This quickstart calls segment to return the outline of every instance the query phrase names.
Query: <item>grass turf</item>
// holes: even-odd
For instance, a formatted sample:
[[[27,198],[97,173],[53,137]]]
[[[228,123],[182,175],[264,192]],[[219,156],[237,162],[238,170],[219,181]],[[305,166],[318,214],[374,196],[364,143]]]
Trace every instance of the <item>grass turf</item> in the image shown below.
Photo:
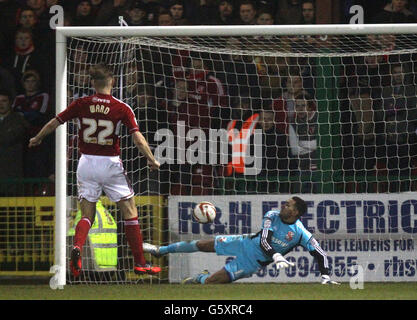
[[[187,285],[171,284],[151,285],[147,284],[129,285],[81,285],[65,286],[63,290],[53,290],[47,285],[0,285],[0,300],[417,300],[417,283],[364,283],[364,289],[351,289],[348,283],[344,283],[339,286],[326,286],[319,284],[252,284],[236,283],[224,285]]]

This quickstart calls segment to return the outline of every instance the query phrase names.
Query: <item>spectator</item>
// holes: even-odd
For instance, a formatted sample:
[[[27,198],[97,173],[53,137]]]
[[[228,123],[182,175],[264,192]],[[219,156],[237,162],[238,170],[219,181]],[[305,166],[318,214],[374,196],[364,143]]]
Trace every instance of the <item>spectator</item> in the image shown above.
[[[279,0],[278,4],[278,8],[277,14],[275,20],[277,24],[285,25],[292,24],[300,24],[302,20],[302,11],[301,0]]]
[[[49,24],[49,13],[46,9],[46,1],[44,0],[26,0],[26,5],[32,9],[33,9],[36,15],[38,23],[40,29],[45,31],[50,29]]]
[[[184,121],[185,125],[185,133],[187,133],[189,129],[197,128],[207,130],[210,128],[210,110],[207,104],[199,104],[197,96],[198,94],[189,87],[190,81],[183,79],[176,79],[175,86],[172,90],[172,100],[169,100],[167,108],[169,115],[169,122],[172,131],[176,133],[177,129],[176,125],[178,121]]]
[[[247,25],[255,25],[256,23],[256,15],[257,11],[256,10],[256,6],[254,2],[249,0],[245,0],[240,3],[239,10],[240,24]]]
[[[23,116],[12,111],[11,106],[11,97],[10,93],[4,90],[0,90],[0,180],[14,178],[23,178],[23,152],[26,142],[26,130],[29,125],[26,121]],[[0,196],[21,196],[19,186],[14,183],[12,184],[2,184],[0,181]]]
[[[304,1],[302,4],[302,15],[301,24],[316,24],[315,15],[315,6],[314,1]]]
[[[236,20],[234,16],[234,3],[230,0],[219,1],[217,8],[217,12],[214,15],[214,17],[211,17],[207,23],[207,24],[218,25],[231,25],[235,24]]]
[[[315,51],[319,48],[328,44],[328,36],[306,35],[301,35],[297,36],[293,36],[290,38],[292,41],[292,50],[295,52],[306,52]],[[299,24],[316,24],[315,9],[315,2],[308,0],[303,1],[301,6],[302,10],[302,15]],[[308,59],[302,56],[301,60],[306,60]]]
[[[229,142],[231,150],[229,152],[232,156],[227,165],[222,168],[221,175],[228,176],[240,176],[245,175],[246,169],[246,160],[252,138],[259,120],[259,113],[260,105],[257,104],[258,100],[246,96],[242,96],[233,100],[233,106],[232,119],[228,124],[226,129],[228,133]],[[229,189],[230,185],[225,187]]]
[[[41,79],[38,72],[32,70],[28,70],[23,74],[22,81],[24,90],[24,94],[16,96],[12,106],[13,110],[22,114],[30,126],[28,130],[29,137],[35,136],[46,122],[49,121],[51,113],[50,107],[49,94],[41,91]],[[51,168],[54,168],[51,164],[52,160],[52,140],[49,139],[44,147],[39,146],[33,149],[32,148],[27,151],[25,155],[25,177],[49,177],[52,173]],[[32,169],[36,167],[36,171]]]
[[[19,26],[20,27],[26,28],[34,30],[37,23],[37,17],[34,10],[30,7],[26,7],[21,10],[18,16],[18,20]]]
[[[408,1],[406,0],[393,0],[385,6],[382,12],[378,13],[373,19],[373,23],[416,23],[416,18],[411,11],[406,8]]]
[[[209,118],[203,121],[205,130],[211,127],[219,128],[218,122],[217,124],[219,111],[227,105],[227,100],[225,87],[221,80],[216,75],[212,67],[208,65],[208,60],[199,53],[191,52],[190,55],[190,68],[186,72],[187,86],[189,94],[188,95],[188,101],[193,104],[197,104],[204,114],[208,114]],[[207,127],[206,124],[210,124]]]
[[[200,105],[207,105],[211,110],[225,105],[225,94],[226,96],[225,88],[221,80],[217,78],[212,69],[207,64],[207,60],[202,57],[201,54],[192,52],[190,55],[191,58],[190,67],[187,71],[186,76],[188,83],[188,89],[196,94],[190,98]]]
[[[16,87],[18,91],[22,91],[21,83],[18,83],[21,79],[24,72],[29,69],[34,69],[40,72],[47,72],[47,68],[45,64],[44,65],[45,58],[39,50],[35,46],[33,39],[33,35],[30,29],[22,28],[16,32],[15,37],[15,43],[14,54],[10,55],[7,60],[5,58],[5,66],[9,68],[13,75],[16,81]]]
[[[301,93],[304,89],[303,78],[298,71],[294,69],[289,74],[286,81],[286,89],[283,93],[282,97],[285,105],[285,109],[287,114],[288,119],[294,118],[295,108],[295,97]]]
[[[189,23],[185,17],[185,12],[184,1],[180,0],[171,0],[168,8],[174,20],[174,25],[188,25]]]
[[[163,10],[159,13],[159,14],[157,18],[157,25],[160,26],[173,26],[174,24],[174,20],[170,12],[171,11]]]
[[[36,135],[44,124],[49,120],[50,113],[49,94],[41,91],[41,81],[39,73],[34,70],[27,70],[22,77],[22,83],[24,90],[24,94],[16,96],[12,106],[14,111],[22,113],[25,118],[31,126],[30,136]]]
[[[51,68],[47,71],[51,74],[55,74],[51,71],[54,70],[55,60],[55,50],[51,50],[51,48],[55,48],[55,34],[54,30],[50,26],[50,18],[51,16],[49,12],[51,6],[56,5],[61,5],[64,9],[64,16],[68,16],[67,12],[70,12],[69,8],[68,3],[63,0],[59,1],[55,0],[27,0],[26,3],[27,8],[32,9],[36,16],[36,22],[35,26],[31,27],[34,36],[34,40],[36,48],[42,51],[42,56],[46,57],[45,61]],[[47,82],[45,80],[45,85]]]
[[[270,99],[265,99],[263,107],[260,113],[258,125],[262,130],[263,134],[263,162],[261,175],[271,178],[276,178],[280,174],[288,173],[289,163],[288,159],[287,134],[278,131],[275,122],[275,116]]]
[[[90,0],[91,6],[91,12],[92,16],[96,18],[98,13],[104,2],[104,0]]]
[[[147,16],[146,18],[149,25],[156,25],[157,23],[157,18],[162,10],[166,9],[161,5],[160,0],[142,0],[146,8]]]
[[[370,173],[374,170],[376,162],[375,119],[375,110],[380,110],[381,106],[382,88],[390,85],[389,76],[389,67],[385,57],[381,55],[379,56],[372,56],[348,58],[344,58],[345,70],[346,82],[341,86],[346,86],[346,96],[341,96],[342,124],[342,143],[344,147],[343,154],[343,168],[348,175],[358,174],[363,175]]]
[[[119,16],[127,17],[128,16],[127,12],[132,2],[131,0],[111,0],[103,2],[103,3],[97,13],[97,16],[94,23],[98,26],[119,26]]]
[[[72,21],[72,25],[75,26],[90,26],[94,25],[94,17],[92,13],[92,6],[89,0],[83,0],[78,2],[75,9],[75,13],[73,16]]]
[[[144,26],[148,25],[148,20],[147,15],[146,8],[145,4],[139,1],[135,1],[131,6],[128,11],[128,13],[127,22],[129,26]]]
[[[318,191],[316,185],[313,180],[313,174],[317,169],[317,160],[318,116],[315,104],[312,98],[306,91],[302,91],[295,96],[295,108],[294,113],[289,119],[289,143],[291,154],[291,162],[290,167],[293,172],[291,175],[300,179],[293,184],[291,192],[296,193],[309,193]],[[308,181],[301,181],[302,177],[307,177]]]
[[[391,64],[392,81],[392,85],[384,87],[382,94],[383,98],[382,111],[375,113],[381,122],[382,127],[381,134],[378,135],[378,162],[388,169],[389,174],[394,175],[410,175],[409,169],[412,165],[411,160],[416,157],[417,153],[416,145],[417,141],[416,128],[417,130],[416,88],[412,83],[410,76],[411,74],[405,64]]]
[[[274,23],[274,18],[272,13],[267,9],[262,9],[258,11],[256,20],[256,24],[259,25],[273,25]]]

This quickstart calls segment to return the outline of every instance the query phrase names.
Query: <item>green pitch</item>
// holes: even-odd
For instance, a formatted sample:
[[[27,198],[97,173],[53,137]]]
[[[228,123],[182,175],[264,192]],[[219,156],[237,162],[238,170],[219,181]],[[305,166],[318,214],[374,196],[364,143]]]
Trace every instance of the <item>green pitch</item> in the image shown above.
[[[151,285],[147,284],[129,285],[83,285],[65,286],[63,290],[51,290],[48,285],[0,285],[0,300],[109,300],[398,300],[417,300],[417,283],[364,283],[364,289],[351,289],[348,283],[344,283],[339,286],[324,286],[320,284],[242,284],[236,283],[225,285],[187,285],[171,284]]]

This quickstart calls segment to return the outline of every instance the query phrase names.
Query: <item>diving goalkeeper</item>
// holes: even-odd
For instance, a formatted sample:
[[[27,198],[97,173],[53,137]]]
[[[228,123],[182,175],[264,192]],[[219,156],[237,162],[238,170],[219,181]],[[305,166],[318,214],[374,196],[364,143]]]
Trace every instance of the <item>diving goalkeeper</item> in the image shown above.
[[[236,258],[227,263],[222,269],[212,274],[205,270],[196,276],[184,279],[183,284],[193,283],[214,284],[229,283],[240,279],[250,277],[261,268],[272,263],[278,268],[286,268],[295,265],[283,257],[294,248],[299,245],[303,246],[317,260],[321,276],[321,284],[340,284],[330,279],[327,256],[318,243],[305,228],[299,219],[308,210],[305,201],[298,197],[294,196],[287,201],[280,210],[273,210],[266,213],[262,222],[262,228],[258,233],[250,235],[219,235],[213,239],[176,242],[166,246],[157,246],[146,243],[142,244],[144,251],[158,257],[171,253],[214,252],[218,255],[235,256]]]

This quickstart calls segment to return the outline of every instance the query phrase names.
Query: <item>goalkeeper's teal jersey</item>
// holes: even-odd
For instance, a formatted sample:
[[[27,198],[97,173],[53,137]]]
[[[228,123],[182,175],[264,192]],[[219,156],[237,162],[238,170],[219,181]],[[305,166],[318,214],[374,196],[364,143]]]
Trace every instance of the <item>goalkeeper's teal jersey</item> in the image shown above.
[[[251,246],[259,255],[262,260],[260,261],[269,261],[272,259],[261,248],[270,249],[270,247],[280,254],[284,255],[290,251],[295,247],[299,245],[303,246],[306,250],[310,251],[317,250],[319,247],[317,241],[313,238],[311,233],[307,230],[305,228],[300,220],[298,220],[292,224],[287,224],[282,221],[280,217],[280,210],[274,210],[266,213],[264,216],[262,223],[262,229],[256,236],[251,239]],[[272,236],[268,242],[267,239],[268,230],[272,231]]]

